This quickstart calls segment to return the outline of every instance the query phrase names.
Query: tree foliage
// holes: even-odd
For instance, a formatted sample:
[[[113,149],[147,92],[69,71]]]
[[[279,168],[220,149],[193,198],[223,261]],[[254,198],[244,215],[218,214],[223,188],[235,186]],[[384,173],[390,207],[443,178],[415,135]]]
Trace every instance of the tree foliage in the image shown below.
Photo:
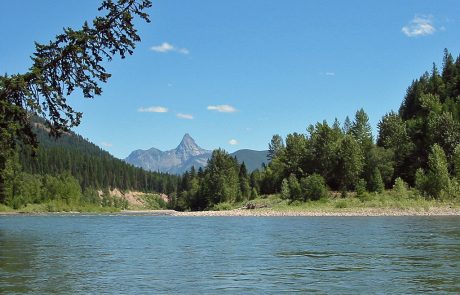
[[[38,143],[30,121],[31,114],[40,116],[44,118],[51,135],[56,136],[72,127],[79,125],[82,114],[74,109],[68,104],[67,99],[75,90],[80,89],[83,96],[87,98],[91,98],[102,93],[102,89],[98,84],[107,82],[110,76],[103,66],[105,61],[109,61],[116,56],[124,57],[133,53],[135,43],[141,40],[134,26],[134,21],[136,17],[149,22],[149,17],[145,10],[151,6],[151,0],[104,0],[99,9],[104,14],[95,18],[90,25],[86,21],[81,28],[77,30],[67,28],[53,40],[46,44],[35,43],[35,51],[32,57],[32,65],[27,73],[1,76],[0,77],[0,202],[5,201],[5,175],[6,161],[11,155],[18,141],[36,148]]]

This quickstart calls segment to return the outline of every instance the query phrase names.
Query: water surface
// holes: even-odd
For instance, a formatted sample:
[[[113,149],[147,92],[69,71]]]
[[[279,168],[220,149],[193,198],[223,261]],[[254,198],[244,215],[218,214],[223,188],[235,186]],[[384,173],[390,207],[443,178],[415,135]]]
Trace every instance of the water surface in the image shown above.
[[[66,294],[108,293],[112,294],[185,293],[189,294],[290,293],[346,294],[431,293],[460,293],[460,217],[235,217],[170,217],[148,216],[68,216],[0,216],[0,293],[37,294],[51,293]]]

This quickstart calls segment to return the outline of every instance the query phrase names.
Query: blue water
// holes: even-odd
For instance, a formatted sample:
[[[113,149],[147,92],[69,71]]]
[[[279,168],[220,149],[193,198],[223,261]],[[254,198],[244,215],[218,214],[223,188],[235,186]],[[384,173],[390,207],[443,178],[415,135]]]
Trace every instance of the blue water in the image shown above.
[[[316,293],[321,294],[460,293],[460,217],[301,217],[295,218],[273,217],[169,217],[147,216],[10,216],[0,218],[0,293],[63,294],[107,293],[112,294],[157,294],[162,293],[215,294]]]

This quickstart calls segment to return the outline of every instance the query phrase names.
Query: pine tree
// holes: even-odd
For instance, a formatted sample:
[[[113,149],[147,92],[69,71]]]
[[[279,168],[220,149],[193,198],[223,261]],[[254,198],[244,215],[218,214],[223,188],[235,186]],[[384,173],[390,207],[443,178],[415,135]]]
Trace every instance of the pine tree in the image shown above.
[[[439,145],[435,144],[432,148],[429,157],[428,161],[428,165],[429,169],[427,175],[428,186],[426,188],[426,192],[431,196],[435,198],[439,198],[442,196],[442,192],[448,190],[450,185],[450,181],[447,162],[445,154],[443,150]]]
[[[269,160],[272,160],[281,154],[284,150],[285,149],[284,142],[281,136],[277,134],[275,135],[273,135],[273,136],[270,143],[269,144],[268,154],[267,156]]]
[[[344,134],[351,134],[352,127],[352,123],[349,117],[350,116],[346,116],[342,130]]]
[[[124,57],[133,53],[135,42],[141,41],[133,23],[135,15],[149,22],[149,16],[143,11],[151,6],[151,0],[130,1],[120,0],[116,2],[106,0],[101,3],[100,11],[106,11],[106,15],[96,18],[90,26],[86,21],[80,30],[74,30],[68,27],[52,41],[45,45],[36,43],[36,51],[32,58],[33,64],[28,73],[9,76],[0,76],[0,203],[5,201],[5,175],[6,162],[11,149],[13,151],[18,141],[37,148],[38,143],[29,118],[32,113],[45,118],[51,135],[56,136],[72,127],[79,125],[82,114],[74,110],[67,102],[66,97],[70,96],[77,88],[81,89],[84,97],[91,98],[102,93],[98,83],[107,81],[110,76],[102,65],[105,60],[110,61],[116,55]]]
[[[384,184],[380,171],[377,167],[375,167],[369,182],[368,185],[368,187],[369,191],[374,192],[382,193],[384,190]]]
[[[369,117],[362,108],[356,112],[354,122],[352,123],[351,132],[354,137],[360,145],[364,152],[371,147],[373,142],[372,131],[369,121]]]

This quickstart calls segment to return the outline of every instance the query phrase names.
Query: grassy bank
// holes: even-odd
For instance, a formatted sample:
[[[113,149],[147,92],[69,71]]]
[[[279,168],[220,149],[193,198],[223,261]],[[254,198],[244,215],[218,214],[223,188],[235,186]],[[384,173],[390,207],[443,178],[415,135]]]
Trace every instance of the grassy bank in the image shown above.
[[[94,213],[101,213],[120,212],[120,208],[110,207],[105,207],[99,206],[92,204],[66,204],[65,202],[55,201],[49,201],[49,202],[38,204],[27,204],[26,206],[19,209],[14,209],[4,205],[0,205],[0,212],[11,213],[31,213],[66,212]]]
[[[329,197],[314,201],[309,201],[303,202],[297,201],[291,202],[283,199],[278,195],[261,196],[253,200],[233,204],[227,203],[222,203],[215,206],[211,209],[216,211],[231,210],[243,208],[254,208],[254,210],[269,210],[281,212],[288,211],[323,212],[347,212],[369,210],[375,212],[379,210],[422,211],[427,211],[434,208],[450,208],[460,210],[460,200],[456,199],[446,200],[442,200],[428,199],[421,196],[415,191],[407,191],[402,193],[390,190],[380,193],[367,193],[362,196],[358,197],[354,194],[350,194],[346,197],[342,198],[340,194],[333,194]]]
[[[220,203],[214,206],[207,211],[182,213],[178,211],[177,215],[206,216],[235,216],[302,215],[443,215],[460,214],[460,199],[437,200],[424,198],[415,190],[408,190],[401,191],[389,190],[380,193],[366,193],[358,197],[355,193],[350,193],[345,197],[338,193],[333,193],[329,196],[316,201],[308,201],[304,202],[296,201],[292,202],[281,198],[279,194],[262,196],[253,200],[234,203]],[[51,201],[41,204],[31,204],[16,210],[0,204],[0,212],[11,213],[36,213],[59,212],[102,213],[120,212],[120,208],[99,206],[92,204],[67,204],[61,201]],[[153,195],[144,199],[145,205],[138,208],[128,208],[132,210],[166,210],[166,203],[162,202],[160,206],[158,197]]]

